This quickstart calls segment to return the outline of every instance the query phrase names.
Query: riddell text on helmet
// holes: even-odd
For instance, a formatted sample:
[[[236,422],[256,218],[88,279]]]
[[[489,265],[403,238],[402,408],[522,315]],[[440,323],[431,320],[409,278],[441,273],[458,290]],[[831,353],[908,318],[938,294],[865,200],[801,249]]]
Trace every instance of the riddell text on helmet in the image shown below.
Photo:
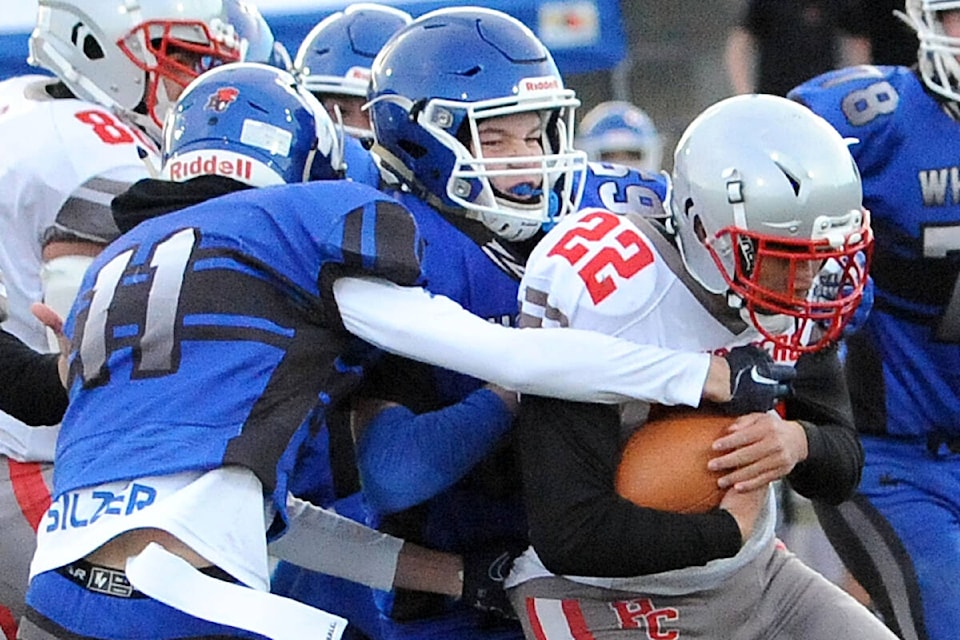
[[[520,89],[521,93],[542,92],[542,91],[557,90],[561,88],[561,82],[557,77],[545,76],[539,77],[526,78],[520,81]]]
[[[168,170],[170,179],[174,181],[182,181],[201,175],[218,175],[236,178],[249,181],[252,175],[252,162],[241,158],[236,158],[227,160],[219,159],[215,153],[209,156],[200,155],[186,161],[176,160],[170,161]]]

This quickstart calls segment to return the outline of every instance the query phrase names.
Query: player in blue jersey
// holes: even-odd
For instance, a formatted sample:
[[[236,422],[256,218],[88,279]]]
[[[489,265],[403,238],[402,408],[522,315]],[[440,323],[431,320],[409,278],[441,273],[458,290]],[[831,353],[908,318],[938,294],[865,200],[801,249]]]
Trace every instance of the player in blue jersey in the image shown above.
[[[43,327],[30,313],[30,304],[42,300],[66,313],[85,269],[98,251],[118,234],[110,217],[109,199],[154,169],[162,115],[190,79],[211,66],[241,58],[246,44],[238,35],[228,15],[232,0],[185,3],[178,0],[144,0],[133,5],[123,1],[41,0],[32,3],[37,19],[29,41],[30,62],[44,72],[9,78],[0,84],[0,136],[4,141],[0,167],[0,191],[6,194],[0,206],[0,268],[5,272],[10,306],[4,328],[33,349],[54,350]],[[14,637],[16,620],[21,614],[39,517],[49,503],[57,427],[32,428],[0,412],[0,557],[0,636]]]
[[[663,141],[652,120],[645,111],[630,103],[622,101],[602,102],[585,114],[578,128],[576,140],[577,148],[584,150],[592,161],[611,162],[634,167],[650,173],[660,172],[663,149]]]
[[[876,241],[871,273],[875,283],[875,302],[864,327],[847,340],[846,366],[857,423],[867,460],[857,496],[836,508],[819,508],[820,522],[849,570],[865,588],[886,623],[903,638],[943,640],[956,637],[960,624],[960,462],[960,330],[956,311],[958,299],[960,204],[956,146],[960,141],[960,5],[942,0],[907,0],[906,17],[920,37],[918,67],[859,66],[828,73],[796,87],[789,95],[829,120],[851,143],[850,148],[863,178],[865,206],[872,212]]]
[[[358,42],[358,33],[380,45],[387,40],[382,33],[386,28],[396,30],[399,26],[396,10],[368,5],[355,6],[322,21],[305,40],[298,53],[296,67],[305,86],[327,100],[343,101],[345,95],[366,94],[367,70],[363,82],[353,77],[372,64],[372,58]],[[514,292],[526,251],[534,240],[516,256],[510,255],[514,247],[477,223],[466,223],[470,233],[481,230],[474,240],[490,244],[483,252],[465,235],[459,235],[458,250],[467,252],[474,264],[467,278],[499,283],[503,285],[487,304],[493,311],[480,305],[483,294],[472,294],[471,310],[509,324],[515,311]],[[665,193],[665,185],[661,177],[644,174],[625,166],[595,163],[590,165],[582,194],[583,203],[623,212],[628,210],[662,216],[660,204]],[[314,605],[350,613],[369,637],[377,636],[376,628],[361,605],[367,603],[359,586],[346,584],[331,577],[305,571],[288,563],[280,563],[274,575],[274,587],[276,591]],[[315,501],[325,505],[335,498],[337,511],[352,516],[356,511],[360,496],[350,493],[356,485],[351,465],[334,465],[335,469],[346,469],[337,475],[340,481],[310,488],[307,482],[296,487]],[[490,429],[499,434],[504,426],[503,414],[498,413],[498,400],[491,394],[478,394],[485,401],[469,400],[456,410],[467,416],[476,409],[493,415],[495,424],[473,431],[478,442],[488,441]],[[420,210],[438,244],[447,242],[444,235],[454,229],[420,200],[407,194],[402,196],[406,205]],[[431,290],[447,292],[465,291],[462,276],[451,275],[442,282],[435,278]],[[307,471],[311,458],[327,469],[326,449],[300,462],[304,469],[297,477],[315,479],[319,474]],[[334,438],[330,445],[338,451],[352,451],[352,442],[348,435]],[[573,172],[568,180],[569,198],[580,192],[581,172]],[[435,484],[419,483],[417,496],[431,496],[435,491]],[[458,390],[443,398],[443,405],[463,395]],[[439,270],[457,273],[459,267],[439,266]],[[411,465],[396,467],[397,474],[412,469]],[[412,406],[423,407],[422,400],[405,401]],[[473,460],[480,449],[472,448],[467,460]],[[377,492],[377,484],[368,477],[369,489]],[[512,402],[511,395],[495,389],[505,400]],[[418,390],[409,394],[418,398],[425,393]],[[483,557],[471,558],[471,562],[483,563]],[[360,136],[368,125],[354,130]],[[343,432],[333,429],[330,437]],[[409,504],[410,497],[405,497],[403,504]],[[364,48],[373,48],[367,41]],[[508,77],[504,84],[514,81]]]
[[[452,9],[421,17],[394,37],[374,64],[369,99],[375,138],[374,152],[409,188],[396,195],[416,217],[427,244],[445,248],[423,261],[428,290],[451,297],[476,314],[498,324],[514,324],[518,283],[529,251],[539,238],[541,226],[576,207],[576,187],[585,185],[586,156],[572,147],[575,94],[565,87],[547,50],[525,26],[502,14],[486,10]],[[516,553],[524,546],[526,525],[508,436],[517,400],[478,380],[389,357],[368,379],[366,394],[383,400],[381,412],[365,426],[357,443],[364,493],[371,509],[371,524],[429,547],[494,559],[505,552]],[[516,622],[504,622],[448,598],[402,590],[380,596],[382,638],[516,638],[522,635]],[[431,63],[423,65],[406,64],[413,51]]]
[[[71,401],[58,445],[54,501],[42,519],[28,597],[29,612],[20,633],[23,639],[89,637],[299,637],[305,627],[339,638],[344,620],[267,593],[267,540],[273,554],[383,588],[395,584],[456,595],[468,588],[458,556],[418,550],[290,497],[286,482],[300,449],[322,429],[326,414],[357,386],[372,348],[344,330],[394,351],[523,389],[599,398],[633,396],[645,383],[626,363],[638,357],[636,348],[585,332],[559,332],[550,339],[493,326],[446,300],[404,285],[420,282],[422,242],[413,217],[393,200],[363,185],[337,181],[340,151],[333,125],[315,100],[282,71],[262,65],[227,65],[198,79],[185,90],[166,126],[163,172],[180,188],[140,190],[125,203],[138,212],[121,226],[140,221],[104,251],[89,268],[66,326],[73,343],[68,384]],[[736,385],[725,360],[684,359],[702,394],[723,400],[753,391]],[[535,363],[536,352],[566,350],[588,354],[581,364],[599,384],[582,386],[561,369]],[[477,338],[473,351],[456,350],[465,334]],[[598,353],[610,357],[593,370]],[[498,368],[518,356],[508,373]]]
[[[229,571],[241,581],[255,585],[256,561],[246,565],[244,553],[252,538],[243,541],[242,509],[236,514],[235,529],[222,535],[238,535],[236,547],[217,540],[216,527],[205,526],[200,519],[191,525],[192,533],[183,533],[166,524],[172,516],[145,512],[139,516],[155,520],[156,529],[130,534],[140,524],[120,524],[108,517],[97,527],[91,526],[102,516],[121,513],[112,507],[84,518],[83,499],[104,494],[104,480],[139,478],[141,484],[120,481],[114,501],[119,502],[125,487],[145,499],[138,506],[145,507],[164,494],[154,494],[157,485],[141,478],[143,461],[128,453],[125,461],[103,453],[110,448],[100,447],[96,473],[85,467],[86,443],[111,440],[111,446],[122,452],[124,440],[100,426],[114,423],[77,417],[76,412],[66,418],[58,457],[56,499],[46,518],[47,525],[56,520],[61,526],[41,526],[41,537],[52,536],[53,543],[41,544],[33,565],[38,574],[31,583],[29,620],[24,622],[22,637],[61,637],[75,633],[91,637],[112,637],[126,629],[148,629],[150,637],[176,637],[219,633],[220,626],[201,622],[144,598],[130,598],[134,590],[125,576],[123,560],[131,548],[143,548],[138,536],[161,541],[163,536],[178,535],[178,540],[165,542],[167,547],[189,557],[194,564],[211,564],[189,549],[201,549],[200,553],[232,566]],[[170,182],[151,180],[140,183],[122,198],[123,204],[142,213],[133,220],[121,217],[125,227],[141,221],[137,236],[126,235],[118,242],[126,248],[148,246],[155,227],[181,228],[166,215],[144,222],[159,213],[179,209],[231,191],[309,179],[337,177],[340,160],[336,134],[329,119],[314,117],[322,111],[312,96],[298,89],[292,76],[260,65],[226,66],[203,77],[186,90],[176,106],[176,114],[168,124],[163,169]],[[155,390],[139,389],[129,381],[141,377],[137,372],[125,372],[120,381],[110,369],[125,367],[110,356],[119,347],[107,322],[138,322],[160,328],[159,343],[144,335],[133,337],[138,354],[134,368],[152,378],[153,384],[179,386],[176,381],[186,373],[188,386],[200,391],[203,377],[188,345],[195,339],[175,334],[175,317],[165,330],[149,320],[151,303],[164,298],[172,301],[174,311],[180,301],[205,307],[214,315],[227,313],[203,281],[202,269],[191,271],[190,279],[175,270],[187,268],[180,258],[193,252],[189,245],[200,242],[200,231],[188,224],[182,228],[194,235],[186,247],[175,248],[184,231],[169,236],[161,229],[156,249],[150,252],[150,265],[157,271],[147,297],[146,316],[138,317],[136,292],[124,288],[119,280],[106,287],[102,277],[86,284],[85,319],[78,322],[73,337],[78,349],[74,364],[82,368],[73,375],[82,380],[74,386],[73,399],[84,412],[115,412],[114,399],[140,405],[140,416],[152,415],[155,423],[172,420],[161,408],[143,403],[152,396],[158,401]],[[160,472],[160,485],[173,481],[167,488],[187,485],[201,473],[185,469],[205,469],[211,466],[187,455],[169,457],[169,462],[153,467],[147,461],[145,468]],[[214,440],[214,424],[237,420],[229,417],[231,403],[236,408],[245,402],[239,394],[230,397],[240,402],[206,402],[207,412],[197,412],[192,424],[208,426],[201,438]],[[243,331],[257,331],[256,324],[244,329],[242,323],[232,329],[241,334],[213,337],[210,343],[235,353],[222,358],[227,367],[241,366],[246,359],[256,356],[257,348],[243,350],[236,342]],[[210,251],[213,261],[234,262],[234,268],[213,269],[207,273],[221,276],[221,284],[243,275],[237,269],[243,258],[231,255],[226,234],[199,252]],[[107,273],[131,259],[130,251],[119,251],[120,259],[104,256],[105,262],[94,267]],[[108,310],[90,299],[91,286],[111,304],[125,300],[124,311]],[[151,354],[159,346],[175,350],[160,356],[177,358],[156,371]],[[109,616],[101,609],[102,621],[91,626],[81,621],[84,612],[97,611],[100,606],[114,607]],[[242,484],[225,481],[220,489],[226,502],[243,493]],[[183,432],[184,439],[168,441],[179,448],[190,441],[192,427]],[[206,330],[230,331],[229,324],[213,322]],[[105,357],[103,361],[91,360],[90,344]],[[297,350],[274,344],[277,354],[293,354]],[[249,344],[269,345],[270,341],[248,336]],[[158,501],[169,508],[184,496],[179,493],[169,501]],[[163,458],[163,442],[157,442],[153,454]],[[75,603],[69,609],[60,609],[66,598]],[[162,209],[146,212],[144,205],[159,205]],[[227,378],[211,369],[208,374],[221,376],[221,386]],[[262,522],[262,507],[252,510]],[[258,278],[247,274],[249,288]],[[264,295],[259,301],[268,306],[270,296]],[[208,228],[207,241],[218,232]],[[279,317],[274,310],[259,315]],[[225,554],[234,558],[233,562],[220,560]],[[90,484],[97,490],[76,490]],[[209,222],[216,222],[218,216],[209,213]],[[103,322],[101,333],[96,330],[96,322]],[[202,546],[209,544],[215,548],[212,552]],[[63,547],[56,539],[66,537]],[[120,534],[114,542],[102,543]],[[416,265],[410,271],[416,279]],[[299,395],[316,393],[306,390]],[[180,516],[191,512],[187,507]],[[137,510],[131,507],[128,516]]]

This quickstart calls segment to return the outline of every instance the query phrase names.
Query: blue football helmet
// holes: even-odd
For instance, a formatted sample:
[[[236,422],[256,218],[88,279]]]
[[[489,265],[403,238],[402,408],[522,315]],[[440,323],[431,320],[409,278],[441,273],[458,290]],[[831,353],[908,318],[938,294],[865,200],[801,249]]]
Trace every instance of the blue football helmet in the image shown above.
[[[164,125],[161,176],[170,181],[183,181],[202,175],[222,175],[257,187],[314,180],[342,178],[344,167],[341,140],[331,120],[314,96],[300,86],[289,72],[259,63],[232,63],[209,71],[189,84],[174,106]]]
[[[309,33],[302,42],[294,59],[293,68],[294,73],[307,89],[319,97],[323,95],[336,95],[366,98],[370,75],[370,67],[381,48],[394,33],[412,21],[411,15],[403,11],[389,6],[369,3],[356,3],[321,20]],[[367,130],[348,130],[353,135],[363,138],[372,136],[372,131]]]
[[[271,55],[266,64],[291,72],[293,71],[293,61],[288,50],[284,44],[278,40],[275,40],[273,46]]]
[[[257,7],[252,3],[246,0],[225,0],[224,4],[230,22],[236,30],[238,36],[245,42],[244,61],[266,64],[289,71],[290,67],[278,56],[277,47],[282,48],[282,44],[275,40],[273,32]]]
[[[518,241],[532,237],[543,225],[576,208],[582,190],[573,192],[586,168],[586,154],[572,148],[574,112],[579,103],[573,90],[565,89],[559,72],[549,51],[526,26],[502,12],[472,7],[455,7],[427,13],[397,33],[384,47],[373,64],[368,104],[376,140],[374,149],[386,168],[435,207],[449,209],[480,221],[505,240]],[[535,112],[539,117],[542,154],[509,158],[483,158],[477,124],[485,119]],[[522,197],[517,193],[502,193],[491,184],[491,177],[531,175],[538,174],[541,183]]]
[[[601,103],[588,112],[582,119],[576,140],[576,147],[586,152],[591,161],[602,161],[607,159],[607,154],[619,152],[637,157],[637,161],[616,160],[621,164],[627,164],[641,170],[655,172],[660,171],[663,145],[659,134],[650,117],[641,109],[627,102],[621,101],[611,101]]]

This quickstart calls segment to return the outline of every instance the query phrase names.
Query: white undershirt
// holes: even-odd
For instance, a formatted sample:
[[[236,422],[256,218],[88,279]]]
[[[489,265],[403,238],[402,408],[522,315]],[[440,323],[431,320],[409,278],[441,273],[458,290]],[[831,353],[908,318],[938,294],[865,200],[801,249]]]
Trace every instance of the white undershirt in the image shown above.
[[[188,472],[105,484],[69,492],[55,500],[38,529],[38,545],[31,567],[31,577],[64,565],[85,556],[119,534],[138,528],[159,528],[171,534],[212,563],[254,589],[269,591],[266,529],[273,519],[270,504],[252,470],[234,466],[204,472]],[[402,541],[290,496],[288,503],[289,526],[284,536],[270,546],[270,554],[302,566],[381,589],[391,589]]]
[[[698,406],[710,363],[710,354],[679,351],[627,341],[595,332],[573,329],[515,329],[488,322],[472,314],[448,298],[433,295],[417,287],[402,287],[378,278],[339,278],[334,285],[334,294],[344,325],[349,332],[387,351],[463,373],[520,392],[584,402],[617,403],[631,399]]]

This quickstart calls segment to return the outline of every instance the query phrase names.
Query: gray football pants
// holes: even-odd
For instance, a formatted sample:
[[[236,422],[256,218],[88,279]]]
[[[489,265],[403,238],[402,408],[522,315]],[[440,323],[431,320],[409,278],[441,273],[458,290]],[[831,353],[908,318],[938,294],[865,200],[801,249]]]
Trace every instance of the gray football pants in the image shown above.
[[[868,640],[897,640],[895,636],[867,609],[831,582],[805,565],[781,545],[773,542],[764,552],[718,588],[675,596],[616,591],[584,585],[558,577],[532,579],[510,590],[510,599],[519,615],[527,640],[623,640],[632,639],[655,640],[826,640],[847,639]]]
[[[19,619],[25,608],[24,599],[28,584],[29,566],[36,547],[36,529],[50,504],[50,489],[52,485],[53,464],[47,463],[19,463],[0,455],[0,538],[0,604],[9,609],[15,619]]]

